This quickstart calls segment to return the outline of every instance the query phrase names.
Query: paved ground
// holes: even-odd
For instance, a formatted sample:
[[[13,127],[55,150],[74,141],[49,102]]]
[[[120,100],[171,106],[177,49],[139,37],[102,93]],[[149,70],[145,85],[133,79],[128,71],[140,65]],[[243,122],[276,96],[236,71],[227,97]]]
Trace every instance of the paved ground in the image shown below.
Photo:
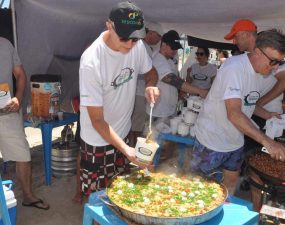
[[[15,163],[9,162],[7,172],[6,174],[2,174],[3,177],[13,179],[15,183],[15,187],[14,191],[18,202],[17,205],[17,225],[77,225],[82,224],[83,205],[80,205],[72,203],[72,198],[75,192],[76,180],[75,176],[60,178],[52,178],[52,185],[47,187],[44,183],[44,179],[43,158],[41,142],[41,134],[39,129],[26,128],[27,139],[28,139],[31,149],[33,168],[33,188],[37,196],[41,197],[48,202],[52,207],[48,210],[40,210],[35,208],[25,207],[21,206],[22,196],[17,182],[15,179]],[[164,164],[163,170],[172,170],[177,173],[176,162],[176,158],[169,160]],[[53,129],[53,139],[54,141],[60,137],[60,133],[63,127]],[[248,199],[249,197],[249,192],[239,192],[239,196]],[[1,157],[0,159],[0,166],[2,166]],[[185,159],[187,162],[187,157]]]

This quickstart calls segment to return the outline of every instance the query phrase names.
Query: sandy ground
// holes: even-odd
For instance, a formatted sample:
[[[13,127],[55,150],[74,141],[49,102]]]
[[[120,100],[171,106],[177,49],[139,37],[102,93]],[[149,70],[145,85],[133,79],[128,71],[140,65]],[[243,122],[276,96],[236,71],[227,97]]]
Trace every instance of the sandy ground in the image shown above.
[[[31,207],[22,207],[22,194],[16,179],[15,178],[15,162],[8,162],[7,170],[5,174],[1,173],[3,179],[12,179],[14,183],[14,191],[17,201],[17,225],[77,225],[82,224],[83,205],[76,204],[72,203],[72,198],[75,192],[76,180],[76,176],[58,178],[52,177],[52,186],[46,186],[44,182],[44,173],[43,158],[41,133],[39,129],[29,128],[25,128],[26,133],[31,149],[32,162],[33,172],[33,189],[37,196],[48,202],[51,206],[49,210],[42,210]],[[55,141],[60,137],[60,133],[63,127],[53,129],[53,140]],[[0,164],[2,169],[2,161],[0,158]]]
[[[72,198],[75,192],[76,182],[76,176],[58,178],[52,177],[52,186],[46,186],[44,182],[43,154],[42,149],[41,133],[39,129],[27,128],[25,130],[31,149],[33,172],[33,189],[38,197],[42,198],[50,204],[51,208],[48,210],[42,210],[31,207],[22,207],[22,195],[19,186],[15,177],[15,163],[11,162],[8,163],[7,172],[1,175],[3,179],[13,179],[14,183],[14,191],[17,201],[17,225],[77,225],[82,224],[83,208],[84,205],[75,204],[72,202]],[[164,171],[180,172],[177,167],[177,152],[172,159],[164,162],[160,169]],[[53,140],[55,141],[60,137],[60,133],[63,127],[53,129]],[[239,196],[246,199],[250,198],[248,192],[239,192]],[[187,162],[189,158],[189,154],[187,154],[184,161]],[[3,164],[0,157],[0,163],[1,169]],[[87,198],[83,201],[86,202]],[[185,168],[188,168],[187,164]]]

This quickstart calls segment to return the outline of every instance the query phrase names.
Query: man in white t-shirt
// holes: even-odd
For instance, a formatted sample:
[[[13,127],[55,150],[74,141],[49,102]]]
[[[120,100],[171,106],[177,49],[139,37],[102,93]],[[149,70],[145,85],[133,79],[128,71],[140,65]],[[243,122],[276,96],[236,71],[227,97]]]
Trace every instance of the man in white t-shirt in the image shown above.
[[[241,55],[229,58],[224,64],[224,66],[219,70],[195,124],[195,132],[196,138],[191,163],[192,169],[208,175],[213,174],[223,174],[223,182],[226,186],[230,194],[234,193],[239,174],[239,170],[243,159],[243,154],[244,134],[246,134],[266,147],[272,157],[278,160],[285,161],[285,147],[271,139],[253,125],[250,119],[253,113],[265,119],[268,119],[277,114],[268,112],[260,107],[255,105],[260,96],[260,89],[258,81],[260,75],[268,75],[282,64],[285,54],[285,36],[277,30],[267,30],[258,35],[256,42],[256,46],[251,53]],[[222,179],[218,175],[217,179]]]
[[[89,195],[92,191],[96,191],[107,186],[109,179],[115,174],[122,171],[129,172],[129,160],[143,168],[149,168],[150,165],[139,162],[135,156],[135,149],[131,147],[126,143],[126,139],[131,127],[131,116],[133,109],[135,98],[135,93],[138,74],[144,74],[146,84],[145,95],[148,102],[155,103],[159,95],[159,90],[155,86],[157,82],[157,75],[156,70],[152,67],[152,63],[150,58],[141,39],[145,37],[145,31],[142,11],[133,3],[129,2],[119,2],[110,12],[109,19],[106,23],[107,30],[100,35],[85,51],[81,57],[79,73],[80,77],[80,95],[81,151],[81,179],[83,192]]]
[[[153,57],[153,64],[158,73],[159,79],[157,86],[160,90],[160,98],[153,108],[153,116],[154,126],[162,122],[168,123],[169,117],[176,113],[176,109],[178,98],[178,89],[188,93],[192,93],[197,94],[203,97],[207,95],[208,91],[192,85],[188,83],[178,76],[178,72],[172,58],[176,56],[178,49],[182,48],[182,47],[179,41],[180,39],[179,34],[174,30],[170,30],[162,36],[161,42],[160,49]],[[147,113],[150,114],[150,106],[148,103],[146,106]],[[168,152],[167,155],[172,153]]]
[[[129,139],[130,137],[130,145],[133,146],[135,145],[137,137],[141,136],[144,129],[145,122],[147,116],[145,107],[146,103],[146,100],[144,96],[145,88],[144,74],[141,74],[138,76],[137,83],[135,102],[134,109],[131,120],[132,120],[132,125],[130,134]],[[163,34],[162,28],[160,24],[152,22],[147,22],[145,26],[146,28],[146,35],[144,39],[143,38],[143,42],[150,57],[152,58],[153,52],[154,51],[153,46],[157,45],[160,41]]]
[[[282,104],[285,88],[285,65],[281,65],[278,70],[273,72],[271,75],[264,77],[261,78],[260,81],[261,98],[258,100],[257,104],[265,109],[270,112],[276,112],[279,114],[283,114]],[[260,127],[262,130],[265,125],[265,121],[264,119]]]
[[[22,206],[33,207],[40,209],[48,210],[50,206],[44,201],[36,196],[35,195],[32,189],[32,170],[31,155],[28,141],[27,141],[23,125],[22,112],[21,107],[26,85],[27,77],[24,68],[16,51],[12,44],[7,39],[0,37],[0,77],[1,97],[4,97],[3,93],[9,93],[10,97],[5,100],[1,98],[0,115],[0,152],[4,162],[11,161],[16,161],[16,173],[23,195],[22,200],[23,198]],[[13,76],[16,81],[16,89],[13,95]]]
[[[178,90],[181,90],[187,93],[192,93],[197,94],[204,98],[209,91],[192,85],[186,82],[186,81],[179,77],[176,70],[172,59],[177,53],[178,49],[183,48],[179,42],[180,38],[178,32],[171,30],[162,36],[161,44],[159,52],[153,56],[153,64],[158,73],[159,79],[157,87],[158,86],[161,92],[160,98],[156,104],[153,109],[153,117],[162,118],[166,118],[170,116],[175,114],[178,97]],[[147,113],[149,114],[151,106],[147,105]]]

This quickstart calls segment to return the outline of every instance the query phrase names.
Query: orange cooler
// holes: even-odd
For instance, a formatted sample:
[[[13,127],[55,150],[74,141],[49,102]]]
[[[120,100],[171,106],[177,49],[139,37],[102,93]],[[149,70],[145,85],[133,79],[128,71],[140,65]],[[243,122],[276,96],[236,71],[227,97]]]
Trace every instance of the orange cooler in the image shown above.
[[[37,74],[36,75],[32,75],[30,79],[31,93],[31,95],[32,115],[35,116],[47,118],[52,114],[56,115],[59,110],[59,102],[61,86],[61,79],[60,75]]]

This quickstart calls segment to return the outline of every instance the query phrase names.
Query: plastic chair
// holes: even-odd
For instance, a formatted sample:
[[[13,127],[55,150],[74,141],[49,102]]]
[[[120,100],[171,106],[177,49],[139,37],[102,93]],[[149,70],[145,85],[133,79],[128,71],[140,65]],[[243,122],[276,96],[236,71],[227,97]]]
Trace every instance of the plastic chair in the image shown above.
[[[10,217],[9,214],[5,198],[3,187],[3,183],[5,184],[5,182],[3,182],[2,184],[2,179],[0,174],[0,218],[2,221],[4,225],[11,225]]]

